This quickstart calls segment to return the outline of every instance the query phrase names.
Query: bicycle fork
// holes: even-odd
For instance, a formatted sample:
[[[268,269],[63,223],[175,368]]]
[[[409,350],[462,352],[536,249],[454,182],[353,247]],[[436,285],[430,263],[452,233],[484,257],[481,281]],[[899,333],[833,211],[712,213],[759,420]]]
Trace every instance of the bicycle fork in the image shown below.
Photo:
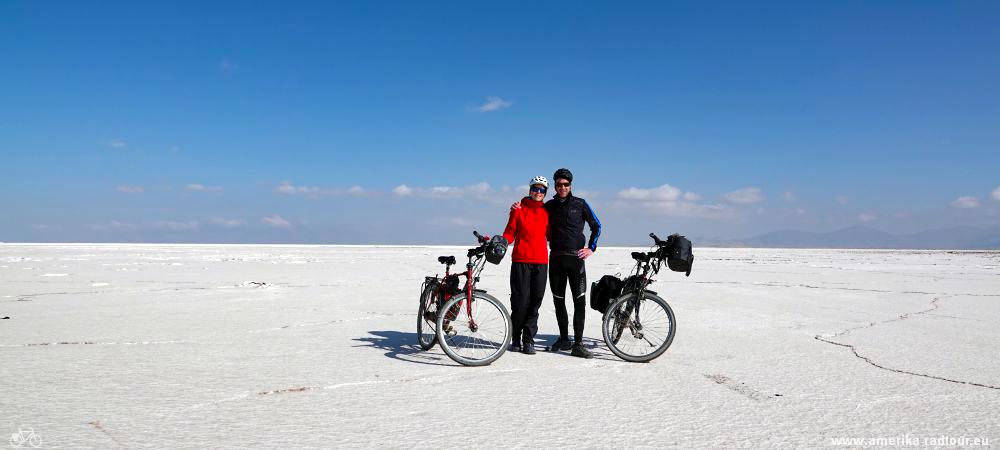
[[[639,289],[634,304],[630,305],[629,308],[634,310],[635,315],[634,319],[631,318],[632,312],[630,309],[625,315],[625,317],[629,317],[626,323],[629,330],[635,339],[639,340],[643,340],[649,344],[651,347],[655,345],[645,337],[639,316],[640,304],[642,302],[645,291],[645,286]]]
[[[478,329],[478,325],[473,317],[472,302],[474,289],[473,284],[473,275],[472,264],[467,264],[467,282],[466,286],[467,294],[465,301],[466,311],[469,318],[468,326],[471,332],[475,333]]]

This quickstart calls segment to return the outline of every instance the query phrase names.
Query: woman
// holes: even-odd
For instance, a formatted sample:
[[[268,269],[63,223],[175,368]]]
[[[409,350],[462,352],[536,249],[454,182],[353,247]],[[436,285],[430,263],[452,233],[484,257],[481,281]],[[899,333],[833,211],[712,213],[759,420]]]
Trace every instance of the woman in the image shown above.
[[[549,184],[545,177],[537,176],[530,181],[528,195],[520,201],[521,208],[511,210],[508,222],[503,235],[508,244],[514,243],[510,280],[511,292],[512,351],[519,351],[530,355],[535,354],[534,337],[537,332],[538,311],[546,290],[548,257],[546,234],[548,230],[548,217],[543,202]]]

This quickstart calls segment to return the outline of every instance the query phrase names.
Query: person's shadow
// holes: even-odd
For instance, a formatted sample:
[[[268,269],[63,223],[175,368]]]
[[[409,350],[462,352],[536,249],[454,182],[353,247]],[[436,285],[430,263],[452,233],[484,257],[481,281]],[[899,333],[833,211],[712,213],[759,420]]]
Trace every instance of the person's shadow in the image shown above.
[[[386,351],[385,356],[398,360],[421,364],[449,366],[456,365],[451,359],[439,351],[435,352],[435,347],[425,352],[417,343],[417,334],[412,332],[403,332],[391,330],[369,331],[369,336],[352,339],[361,344],[354,347],[369,347]]]
[[[449,366],[457,365],[437,348],[437,344],[431,350],[425,351],[417,344],[417,334],[412,332],[403,332],[392,330],[384,330],[380,331],[369,331],[369,336],[352,339],[361,344],[354,347],[369,347],[385,351],[384,356],[403,361],[421,364]],[[584,337],[584,344],[593,354],[595,359],[614,361],[623,361],[608,351],[603,341]],[[545,346],[555,341],[558,336],[538,334],[536,338],[536,347],[539,353],[560,355],[571,357],[570,351],[552,352],[544,352]]]

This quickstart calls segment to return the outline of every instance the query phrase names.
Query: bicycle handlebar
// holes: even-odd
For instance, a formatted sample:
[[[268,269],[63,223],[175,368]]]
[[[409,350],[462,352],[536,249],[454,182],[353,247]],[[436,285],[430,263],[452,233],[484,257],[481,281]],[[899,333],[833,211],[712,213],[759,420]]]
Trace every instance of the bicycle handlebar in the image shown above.
[[[655,234],[651,232],[649,235],[654,241],[657,246],[664,246],[668,245],[668,243],[658,238]]]
[[[486,249],[486,245],[489,243],[489,239],[479,234],[478,231],[473,231],[474,236],[476,237],[480,245],[478,247],[469,249],[466,256],[470,257],[479,256],[485,254]]]

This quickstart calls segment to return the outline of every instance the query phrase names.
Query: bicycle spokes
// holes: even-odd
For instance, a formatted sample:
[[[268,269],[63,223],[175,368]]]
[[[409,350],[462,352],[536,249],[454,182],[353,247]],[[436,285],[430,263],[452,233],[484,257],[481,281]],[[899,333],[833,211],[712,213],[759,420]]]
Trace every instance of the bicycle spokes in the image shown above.
[[[633,297],[616,302],[608,312],[609,316],[604,322],[607,342],[612,351],[627,360],[640,361],[647,361],[659,355],[672,341],[674,323],[672,313],[661,299]]]
[[[458,357],[459,362],[465,363],[491,359],[495,355],[502,353],[506,348],[509,335],[510,322],[505,310],[496,303],[489,301],[478,301],[470,302],[462,300],[462,307],[458,309],[457,315],[450,323],[454,330],[454,335],[444,335],[446,347]]]

